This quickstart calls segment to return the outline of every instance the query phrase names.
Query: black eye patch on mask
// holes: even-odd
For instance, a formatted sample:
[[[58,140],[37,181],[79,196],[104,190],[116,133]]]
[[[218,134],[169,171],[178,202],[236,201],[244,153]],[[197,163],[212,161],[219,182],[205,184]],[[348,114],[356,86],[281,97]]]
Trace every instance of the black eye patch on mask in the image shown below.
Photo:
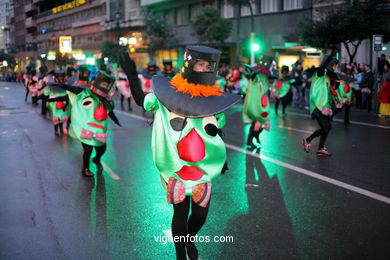
[[[187,121],[183,118],[178,117],[171,119],[170,122],[171,127],[176,131],[180,131],[184,129],[187,123]]]
[[[211,136],[216,136],[218,133],[218,128],[213,124],[206,124],[208,125],[204,126],[204,129],[207,134]]]

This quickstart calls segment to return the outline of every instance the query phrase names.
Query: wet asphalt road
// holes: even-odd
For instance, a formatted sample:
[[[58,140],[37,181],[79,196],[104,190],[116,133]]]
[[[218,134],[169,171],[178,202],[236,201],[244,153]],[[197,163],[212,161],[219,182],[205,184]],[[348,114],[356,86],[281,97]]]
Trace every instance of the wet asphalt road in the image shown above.
[[[317,159],[314,153],[304,154],[299,144],[300,139],[317,129],[316,123],[309,119],[305,111],[288,109],[287,118],[271,116],[271,132],[263,132],[261,156],[242,150],[248,128],[242,124],[240,104],[226,112],[228,125],[224,128],[230,170],[214,182],[209,216],[199,236],[233,236],[234,243],[197,243],[201,259],[390,259],[390,120],[354,110],[351,116],[353,123],[346,126],[336,118],[327,145],[333,157]],[[21,84],[0,81],[0,259],[174,259],[174,244],[156,242],[155,237],[169,234],[172,209],[166,202],[165,194],[151,156],[151,127],[142,117],[142,111],[133,104],[134,112],[116,111],[123,127],[111,125],[107,151],[103,158],[105,171],[102,176],[87,178],[81,176],[81,144],[71,137],[54,137],[51,121],[40,116],[40,107],[32,107],[31,100],[24,102],[24,89]]]

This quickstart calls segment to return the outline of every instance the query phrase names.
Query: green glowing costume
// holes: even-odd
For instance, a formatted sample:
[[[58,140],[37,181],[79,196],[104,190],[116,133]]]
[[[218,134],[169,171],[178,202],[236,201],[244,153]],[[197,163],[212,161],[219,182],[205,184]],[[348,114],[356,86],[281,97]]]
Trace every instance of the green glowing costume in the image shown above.
[[[246,123],[250,123],[255,121],[259,121],[262,124],[269,120],[269,111],[268,88],[269,90],[268,76],[264,74],[260,73],[256,75],[255,80],[250,80],[246,91],[246,95],[243,107],[243,121]]]

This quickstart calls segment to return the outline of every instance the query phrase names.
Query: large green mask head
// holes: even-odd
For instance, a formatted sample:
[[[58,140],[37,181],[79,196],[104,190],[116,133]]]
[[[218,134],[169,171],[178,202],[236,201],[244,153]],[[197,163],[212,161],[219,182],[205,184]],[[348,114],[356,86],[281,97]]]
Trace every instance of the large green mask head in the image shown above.
[[[154,106],[155,116],[152,138],[152,146],[154,161],[165,181],[168,181],[169,177],[174,177],[181,180],[186,185],[187,195],[192,192],[191,187],[196,184],[209,181],[221,173],[221,170],[226,160],[226,149],[223,141],[218,134],[218,129],[222,128],[225,123],[224,113],[201,118],[185,118],[169,111],[166,107],[159,102],[154,94],[148,94],[145,100],[145,109],[150,110]]]
[[[77,95],[69,94],[71,99],[72,107],[72,122],[71,126],[76,136],[81,142],[94,146],[99,146],[103,145],[106,141],[108,122],[107,118],[108,112],[104,106],[102,101],[89,89],[85,89]]]
[[[336,91],[338,95],[338,97],[341,103],[349,103],[351,102],[352,92],[351,85],[344,81],[341,81],[339,86],[337,90]]]
[[[269,105],[268,92],[269,86],[268,79],[267,75],[261,73],[256,75],[255,79],[252,81],[250,81],[243,107],[244,121],[247,122],[249,117],[249,121],[260,121],[262,124],[269,120]]]

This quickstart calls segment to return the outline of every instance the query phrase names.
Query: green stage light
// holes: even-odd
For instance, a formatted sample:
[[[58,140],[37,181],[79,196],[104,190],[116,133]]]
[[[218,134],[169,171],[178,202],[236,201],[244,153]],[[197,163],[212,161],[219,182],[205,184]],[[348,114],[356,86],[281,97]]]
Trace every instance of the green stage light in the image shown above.
[[[255,43],[252,43],[251,45],[251,49],[254,53],[255,52],[259,51],[260,47],[259,44]]]

